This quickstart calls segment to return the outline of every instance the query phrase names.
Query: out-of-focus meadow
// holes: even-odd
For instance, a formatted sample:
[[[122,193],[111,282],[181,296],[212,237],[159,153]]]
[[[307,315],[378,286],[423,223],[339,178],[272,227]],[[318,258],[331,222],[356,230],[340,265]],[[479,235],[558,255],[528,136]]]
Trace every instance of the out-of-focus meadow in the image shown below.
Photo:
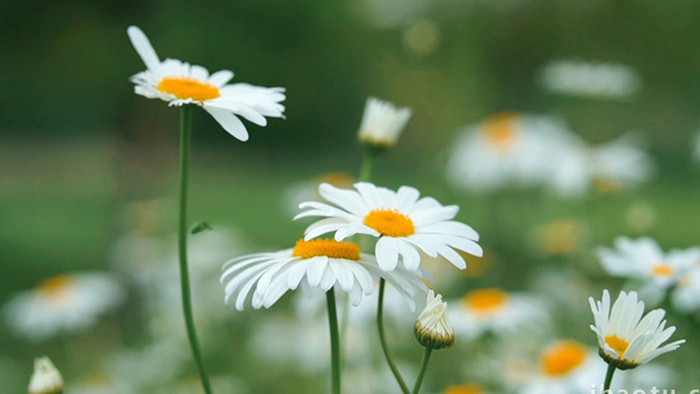
[[[190,359],[179,309],[175,236],[177,213],[178,113],[164,103],[135,95],[129,77],[145,68],[126,36],[127,25],[141,26],[160,55],[236,72],[234,81],[287,88],[286,119],[271,119],[265,129],[246,122],[251,138],[246,144],[234,139],[204,112],[195,110],[190,193],[190,219],[208,221],[214,230],[191,236],[193,284],[200,339],[219,393],[324,392],[327,388],[327,335],[324,317],[299,305],[298,293],[287,296],[270,310],[238,312],[225,306],[218,273],[225,260],[247,253],[288,248],[301,236],[308,221],[293,222],[295,196],[328,172],[358,176],[361,154],[356,135],[366,97],[375,96],[412,109],[413,115],[396,146],[378,160],[373,182],[392,189],[409,184],[444,203],[460,205],[458,219],[479,230],[486,257],[469,259],[466,272],[448,269],[436,275],[437,287],[456,309],[462,296],[471,290],[495,287],[531,294],[545,304],[549,319],[530,331],[521,329],[505,339],[494,333],[472,340],[458,336],[455,348],[435,354],[424,387],[435,394],[454,384],[477,383],[494,392],[518,392],[525,376],[537,374],[539,351],[556,340],[569,338],[596,348],[587,297],[599,299],[602,289],[635,290],[626,280],[605,274],[595,248],[612,246],[616,236],[651,236],[666,250],[700,246],[700,160],[694,161],[692,142],[700,123],[700,53],[697,49],[699,2],[486,0],[236,1],[124,1],[74,2],[4,0],[0,5],[0,53],[0,307],[49,278],[85,271],[110,272],[119,284],[118,302],[85,330],[34,337],[12,329],[11,314],[3,312],[0,328],[0,385],[2,393],[24,393],[34,357],[48,354],[63,374],[68,392],[98,392],[95,387],[112,387],[110,393],[158,393],[197,392],[196,371]],[[450,185],[446,167],[462,128],[506,111],[557,117],[590,145],[605,143],[633,130],[654,164],[647,179],[629,189],[591,187],[571,197],[540,188],[505,187],[484,193]],[[626,65],[634,85],[621,94],[589,94],[558,90],[544,83],[546,67],[560,61]],[[379,350],[372,320],[348,338],[346,392],[395,392]],[[697,311],[668,311],[668,321],[688,343],[652,363],[667,369],[666,387],[682,390],[700,387],[700,378],[694,366],[700,354]],[[409,318],[391,323],[392,343],[408,375],[420,359]]]

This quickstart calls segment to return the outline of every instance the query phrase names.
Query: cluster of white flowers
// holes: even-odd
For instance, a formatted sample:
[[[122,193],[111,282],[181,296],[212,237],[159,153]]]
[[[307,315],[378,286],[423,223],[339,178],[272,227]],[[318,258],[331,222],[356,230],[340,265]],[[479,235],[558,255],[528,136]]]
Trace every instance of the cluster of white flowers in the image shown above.
[[[460,132],[447,164],[447,178],[453,186],[466,191],[476,193],[492,192],[507,187],[544,187],[561,196],[568,197],[580,196],[595,187],[603,191],[614,190],[635,186],[649,180],[654,171],[653,159],[641,148],[639,134],[628,133],[612,141],[594,147],[590,146],[579,137],[559,118],[513,113],[502,113],[494,116],[478,124],[466,126]]]

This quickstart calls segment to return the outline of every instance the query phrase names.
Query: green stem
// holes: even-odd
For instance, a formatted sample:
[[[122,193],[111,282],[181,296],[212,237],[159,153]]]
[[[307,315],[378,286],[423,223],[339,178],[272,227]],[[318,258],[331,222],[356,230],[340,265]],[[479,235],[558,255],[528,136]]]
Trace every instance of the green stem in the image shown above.
[[[377,313],[377,325],[381,347],[387,362],[396,380],[404,394],[410,394],[410,391],[401,374],[394,362],[387,345],[383,321],[383,304],[385,285],[385,280],[381,277],[379,284],[379,293]]]
[[[427,370],[427,366],[429,362],[431,354],[433,349],[430,347],[425,347],[425,351],[423,357],[420,371],[413,388],[412,394],[419,394],[420,390],[425,374]]]
[[[340,354],[339,335],[335,297],[333,287],[326,292],[326,295],[331,343],[331,357],[332,379],[332,394],[341,394]]]
[[[603,393],[605,393],[610,387],[613,376],[614,373],[616,368],[611,364],[609,364],[608,367],[606,375],[604,384]]]
[[[376,154],[369,149],[366,149],[362,160],[359,178],[359,181],[364,182],[370,182],[372,176],[375,158]]]
[[[206,394],[212,394],[208,376],[205,369],[196,333],[192,309],[191,297],[187,259],[187,234],[188,230],[187,221],[187,196],[189,169],[189,162],[191,142],[192,118],[192,107],[189,105],[184,105],[181,109],[180,163],[180,181],[179,202],[180,206],[179,219],[178,246],[181,286],[183,312],[188,336],[192,351],[201,379]]]

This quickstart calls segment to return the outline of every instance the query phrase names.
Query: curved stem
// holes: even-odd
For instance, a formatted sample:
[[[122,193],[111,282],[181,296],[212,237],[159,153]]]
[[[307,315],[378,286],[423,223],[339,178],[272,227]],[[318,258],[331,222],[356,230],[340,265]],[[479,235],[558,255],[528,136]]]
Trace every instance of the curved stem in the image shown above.
[[[608,367],[606,375],[604,384],[603,393],[605,393],[610,387],[613,376],[614,373],[616,368],[611,364],[609,364]]]
[[[385,280],[381,277],[379,284],[379,293],[377,313],[377,325],[381,347],[387,362],[395,378],[401,389],[402,393],[406,394],[410,394],[410,391],[401,374],[394,362],[387,345],[383,321],[383,304],[385,285]]]
[[[326,294],[331,344],[332,394],[341,394],[340,354],[339,335],[335,297],[333,287],[326,292]]]
[[[425,351],[423,357],[420,371],[413,388],[412,394],[419,394],[420,390],[425,374],[427,370],[427,366],[429,362],[431,354],[433,349],[429,347],[425,347]]]
[[[201,379],[206,394],[212,394],[208,376],[205,369],[196,333],[192,309],[188,267],[187,262],[187,196],[189,169],[189,161],[191,141],[192,117],[192,108],[188,105],[184,105],[181,109],[180,165],[179,216],[178,243],[178,252],[180,271],[182,304],[187,333],[191,348]]]

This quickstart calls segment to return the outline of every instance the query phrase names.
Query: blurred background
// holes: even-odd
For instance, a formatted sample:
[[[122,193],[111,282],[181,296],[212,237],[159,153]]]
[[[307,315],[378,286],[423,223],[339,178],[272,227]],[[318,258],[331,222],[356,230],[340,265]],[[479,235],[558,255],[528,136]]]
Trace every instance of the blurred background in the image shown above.
[[[700,124],[700,53],[694,39],[699,33],[700,2],[532,0],[365,0],[348,2],[210,1],[6,1],[0,2],[0,92],[0,306],[56,275],[86,271],[110,272],[122,286],[121,302],[87,330],[77,333],[66,331],[35,341],[13,331],[7,312],[0,327],[0,385],[9,393],[24,392],[34,356],[49,354],[69,382],[113,387],[111,392],[197,392],[195,370],[186,353],[170,374],[147,373],[132,360],[148,360],[154,370],[177,352],[168,346],[143,356],[163,337],[182,330],[174,258],[179,114],[165,103],[135,95],[129,77],[145,68],[126,36],[128,25],[141,26],[159,55],[236,73],[234,81],[287,88],[286,120],[273,119],[265,129],[247,123],[251,138],[244,144],[231,137],[205,112],[195,112],[190,217],[211,223],[215,231],[202,234],[202,266],[207,266],[202,287],[214,292],[210,319],[203,299],[194,312],[213,326],[200,329],[211,371],[219,378],[222,392],[324,392],[328,379],[323,365],[310,371],[293,367],[296,362],[268,365],[255,349],[266,345],[254,339],[261,320],[297,331],[292,296],[270,311],[236,312],[224,306],[217,270],[225,260],[245,253],[290,247],[308,223],[294,223],[290,190],[332,172],[357,177],[361,155],[356,135],[366,98],[372,95],[412,109],[413,115],[396,147],[378,162],[375,183],[394,188],[407,183],[447,204],[461,205],[459,218],[481,232],[487,257],[470,261],[477,271],[462,275],[455,270],[444,275],[457,280],[440,287],[450,300],[472,289],[497,286],[516,291],[534,291],[545,298],[558,299],[553,281],[564,289],[581,284],[579,315],[563,307],[542,341],[570,337],[595,347],[586,297],[599,297],[604,287],[621,290],[623,281],[604,274],[593,252],[596,246],[611,246],[615,236],[653,236],[664,250],[697,246],[700,228],[698,167],[692,156],[692,139]],[[644,136],[644,148],[654,161],[654,175],[634,189],[609,194],[594,190],[572,199],[532,190],[507,190],[496,193],[469,193],[446,183],[445,166],[460,129],[506,111],[556,116],[591,145],[608,142],[633,129]],[[466,358],[494,360],[483,341],[436,354],[425,390],[438,393],[448,385],[474,381],[497,393],[508,391],[498,385],[503,366],[473,368]],[[546,70],[559,62],[622,65],[630,83],[617,91],[588,93],[555,86]],[[677,366],[698,357],[697,312],[669,318],[689,344],[659,360],[680,375],[669,387],[700,387],[698,374]],[[407,330],[397,327],[396,345],[402,361],[414,369],[421,354]],[[561,253],[537,246],[544,227],[562,221],[552,237],[575,244]],[[153,323],[166,308],[173,308],[173,323]],[[154,304],[148,287],[171,286],[157,293],[161,304]],[[136,370],[146,375],[141,386],[129,385]],[[370,392],[393,392],[390,380],[383,389],[379,383]],[[376,341],[371,322],[365,335]]]

